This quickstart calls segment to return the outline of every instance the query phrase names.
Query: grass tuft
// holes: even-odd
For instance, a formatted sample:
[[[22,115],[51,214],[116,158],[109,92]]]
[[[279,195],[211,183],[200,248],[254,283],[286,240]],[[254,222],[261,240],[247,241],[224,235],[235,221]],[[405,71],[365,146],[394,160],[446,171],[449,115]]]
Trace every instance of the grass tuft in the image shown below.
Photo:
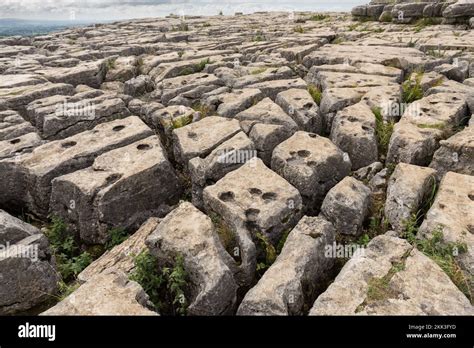
[[[315,102],[318,106],[320,105],[322,97],[322,92],[317,86],[313,85],[309,85],[308,87],[308,91]]]

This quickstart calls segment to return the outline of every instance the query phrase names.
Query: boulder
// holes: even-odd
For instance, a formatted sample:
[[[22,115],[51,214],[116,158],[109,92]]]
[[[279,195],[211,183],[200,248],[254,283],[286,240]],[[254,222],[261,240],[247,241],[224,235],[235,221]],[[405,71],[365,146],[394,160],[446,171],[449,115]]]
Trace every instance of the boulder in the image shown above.
[[[334,264],[334,259],[325,257],[325,249],[327,245],[331,245],[335,240],[335,229],[325,218],[304,216],[289,234],[280,255],[259,281],[245,296],[238,310],[237,315],[301,315],[305,314],[313,302],[317,294],[317,290],[321,288],[324,283]]]
[[[266,98],[255,105],[237,114],[235,118],[241,122],[242,129],[248,134],[253,126],[260,123],[265,124],[280,125],[285,127],[292,131],[296,131],[298,127],[295,121],[276,104],[269,98]]]
[[[425,166],[429,164],[435,152],[439,146],[439,141],[447,138],[452,134],[454,129],[466,123],[468,111],[466,100],[458,94],[450,93],[435,93],[423,98],[412,103],[409,108],[405,111],[400,122],[395,125],[393,133],[390,140],[387,158],[388,163],[396,163],[401,162]]]
[[[40,315],[47,316],[114,316],[153,316],[158,314],[146,307],[152,307],[147,294],[139,284],[133,281],[129,280],[123,272],[116,270],[109,270],[93,277],[88,281],[63,300]]]
[[[188,167],[192,183],[193,204],[198,207],[202,207],[202,191],[208,184],[213,184],[230,172],[236,169],[257,156],[257,152],[253,142],[246,136],[244,132],[240,132],[217,147],[207,157],[195,157],[189,161]]]
[[[250,139],[254,142],[256,150],[257,150],[258,156],[267,166],[271,166],[271,162],[272,154],[276,146],[292,136],[293,132],[286,127],[281,125],[265,124],[259,124],[254,125],[251,130],[249,134]]]
[[[435,262],[411,246],[406,240],[386,235],[381,235],[374,238],[363,252],[357,253],[347,262],[335,280],[324,293],[319,296],[310,311],[310,315],[443,315],[473,315],[474,311],[469,301]]]
[[[459,243],[464,244],[468,248],[464,253],[458,250],[458,255],[454,255],[458,261],[463,271],[465,278],[472,288],[474,285],[474,240],[473,234],[474,218],[472,212],[474,208],[474,196],[473,192],[474,182],[474,176],[448,172],[441,181],[437,195],[420,228],[418,233],[420,237],[431,238],[436,231],[442,233],[444,243]]]
[[[305,204],[305,209],[311,212],[318,211],[324,197],[328,191],[342,179],[349,174],[351,166],[349,158],[336,146],[328,139],[313,133],[299,131],[275,148],[272,158],[272,169],[297,188],[303,197]]]
[[[231,138],[241,131],[238,120],[215,116],[209,116],[199,121],[173,130],[173,147],[175,159],[184,166],[187,166],[188,161],[195,157],[203,157],[209,155],[215,148]]]
[[[124,93],[133,97],[137,97],[153,91],[155,87],[153,82],[151,78],[146,75],[140,75],[129,80],[125,82],[124,87]]]
[[[56,295],[60,278],[56,268],[55,260],[50,251],[48,239],[38,229],[15,218],[0,210],[0,279],[2,286],[0,286],[0,315],[9,315],[27,311],[51,299]]]
[[[8,159],[0,162],[0,172],[4,173],[5,179],[0,181],[0,205],[13,207],[20,205],[40,216],[48,215],[51,189],[51,181],[56,177],[70,173],[90,166],[93,162],[95,157],[110,150],[129,144],[152,135],[152,131],[137,117],[131,117],[124,119],[101,124],[92,130],[81,133],[63,140],[53,141],[37,147],[31,152],[14,159]]]
[[[216,231],[210,219],[191,204],[184,202],[164,218],[155,230],[146,238],[146,244],[150,251],[158,260],[159,264],[169,264],[179,255],[183,256],[185,272],[190,276],[190,294],[187,293],[189,306],[187,310],[187,315],[224,315],[232,313],[235,305],[237,287],[232,273],[227,264],[231,258],[226,252],[220,242]]]
[[[378,151],[376,131],[375,132],[376,123],[375,116],[370,108],[365,103],[361,102],[344,109],[338,112],[332,123],[330,139],[343,151],[349,154],[352,165],[352,169],[356,170],[366,166],[378,160]]]
[[[470,125],[446,140],[441,140],[439,149],[434,154],[433,159],[430,164],[430,167],[436,170],[439,178],[448,172],[454,172],[474,176],[474,127]]]
[[[328,221],[332,222],[337,232],[341,234],[359,236],[362,232],[362,225],[369,212],[369,206],[371,195],[371,190],[359,181],[351,177],[346,177],[332,188],[325,197],[321,207],[321,213],[325,216]]]
[[[77,278],[80,283],[85,283],[97,275],[111,269],[116,269],[128,275],[130,275],[135,268],[135,256],[147,250],[145,243],[146,238],[154,231],[162,219],[151,217],[134,233],[123,242],[110,250],[106,251],[102,256],[95,260],[80,273]]]
[[[405,231],[406,224],[413,214],[417,214],[425,205],[429,204],[427,200],[433,195],[436,187],[436,171],[432,169],[404,163],[399,163],[390,178],[387,189],[387,197],[384,208],[385,212],[385,216],[394,230],[401,234]]]
[[[123,228],[129,230],[135,230],[151,216],[164,216],[177,201],[181,194],[180,183],[173,168],[167,159],[158,137],[152,136],[123,147],[107,152],[97,157],[91,167],[58,177],[52,180],[50,212],[56,216],[60,217],[70,225],[70,230],[78,233],[82,242],[89,244],[105,244],[109,238],[109,230],[113,228]]]
[[[276,98],[275,103],[281,107],[297,124],[300,129],[310,132],[321,134],[322,128],[322,120],[319,112],[319,108],[307,90],[301,89],[289,89],[279,93]]]

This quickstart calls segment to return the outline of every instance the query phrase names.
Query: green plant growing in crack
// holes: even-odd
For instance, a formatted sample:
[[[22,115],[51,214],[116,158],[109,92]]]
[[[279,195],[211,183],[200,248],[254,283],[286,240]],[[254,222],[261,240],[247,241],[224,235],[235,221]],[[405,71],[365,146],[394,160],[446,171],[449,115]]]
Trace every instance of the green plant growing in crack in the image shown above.
[[[430,233],[429,237],[418,237],[419,225],[423,215],[419,212],[413,214],[405,223],[403,237],[420,251],[436,263],[448,276],[451,280],[468,299],[473,303],[473,295],[469,279],[467,279],[458,262],[456,256],[467,252],[467,245],[463,242],[446,242],[444,238],[442,227],[438,226],[435,230]]]
[[[264,254],[264,260],[257,263],[257,275],[262,276],[265,271],[271,266],[277,257],[277,253],[275,248],[264,234],[260,232],[256,232],[255,234],[258,244],[260,248]]]
[[[330,16],[325,14],[315,14],[308,18],[308,20],[313,21],[322,21],[330,18]]]
[[[361,312],[367,306],[375,303],[380,301],[384,301],[391,298],[397,298],[398,293],[395,289],[390,286],[390,282],[395,274],[405,269],[405,262],[411,251],[410,249],[401,257],[400,261],[392,262],[392,266],[388,272],[384,276],[380,278],[376,277],[372,278],[368,281],[368,285],[366,297],[362,304],[359,305],[356,310],[356,313]]]
[[[428,26],[437,25],[441,24],[442,19],[441,18],[429,17],[425,17],[427,18],[422,18],[420,19],[414,24],[415,28],[414,27],[415,32],[419,32],[420,31]]]
[[[294,32],[297,33],[305,33],[305,29],[300,25],[296,26],[293,29]]]
[[[135,281],[140,284],[149,297],[158,312],[167,315],[185,315],[187,310],[188,303],[185,294],[185,290],[188,283],[188,275],[184,267],[184,259],[182,255],[176,256],[172,265],[160,268],[158,264],[158,260],[146,249],[134,258],[134,263],[135,267],[129,276],[130,280]]]
[[[375,116],[376,126],[376,132],[378,147],[379,155],[386,156],[388,150],[390,139],[392,135],[394,127],[394,122],[384,122],[382,114],[380,108],[375,107],[371,109]]]
[[[45,234],[49,240],[51,249],[56,259],[58,270],[61,275],[63,282],[67,283],[74,280],[77,275],[93,261],[92,256],[87,252],[81,252],[72,234],[67,230],[67,226],[61,218],[54,216],[51,217],[51,222],[47,228]]]
[[[196,73],[202,72],[208,64],[212,64],[212,63],[209,58],[205,58],[207,59],[202,60],[198,63],[191,66],[187,67],[183,69],[179,72],[178,76],[184,76]]]
[[[402,85],[402,94],[401,98],[403,103],[411,103],[422,98],[423,96],[423,91],[421,83],[423,76],[422,71],[417,73],[412,73],[409,79],[406,80]]]
[[[220,241],[225,250],[233,257],[235,261],[239,264],[241,263],[240,252],[234,252],[238,249],[238,244],[234,233],[227,225],[219,215],[213,212],[208,214],[215,228]]]
[[[181,315],[186,315],[187,301],[184,293],[184,289],[187,283],[187,274],[184,268],[184,259],[182,255],[178,255],[175,260],[175,265],[171,268],[167,267],[163,268],[162,272],[163,276],[166,280],[167,291],[168,290],[172,297],[172,303],[176,314]]]
[[[263,73],[269,69],[267,68],[258,68],[254,70],[253,70],[250,72],[252,76],[253,75],[258,75],[262,73]]]
[[[171,121],[171,128],[174,129],[178,129],[183,127],[192,123],[193,119],[193,115],[191,114],[187,114],[189,115],[185,115],[174,118]]]
[[[446,55],[446,50],[441,50],[440,46],[439,48],[435,49],[431,49],[427,50],[426,54],[431,56],[435,58],[444,58]]]
[[[111,228],[108,232],[109,237],[107,242],[106,242],[105,247],[108,251],[109,250],[116,246],[121,244],[122,243],[129,237],[129,233],[124,228],[120,227]]]
[[[210,116],[212,113],[212,109],[207,105],[198,102],[192,105],[192,109],[197,112],[199,112],[200,116],[201,119]]]
[[[316,86],[312,84],[308,85],[308,91],[315,103],[319,106],[321,102],[322,96],[322,91]]]

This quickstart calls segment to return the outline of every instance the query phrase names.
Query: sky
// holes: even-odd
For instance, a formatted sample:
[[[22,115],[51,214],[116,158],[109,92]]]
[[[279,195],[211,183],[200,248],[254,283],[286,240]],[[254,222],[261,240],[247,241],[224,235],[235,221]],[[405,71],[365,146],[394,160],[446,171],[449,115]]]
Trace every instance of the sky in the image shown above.
[[[112,20],[166,16],[172,13],[180,15],[216,15],[221,11],[226,15],[231,15],[237,12],[250,13],[258,11],[348,11],[354,6],[370,2],[367,0],[254,0],[129,0],[0,0],[0,18],[15,18],[40,20],[56,20],[87,21]]]

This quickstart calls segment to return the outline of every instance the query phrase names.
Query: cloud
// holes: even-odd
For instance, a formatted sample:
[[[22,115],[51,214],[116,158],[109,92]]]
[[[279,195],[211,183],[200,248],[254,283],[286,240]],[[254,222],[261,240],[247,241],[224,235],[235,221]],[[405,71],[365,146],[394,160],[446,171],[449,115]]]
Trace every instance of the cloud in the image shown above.
[[[87,20],[110,19],[117,19],[162,16],[172,13],[183,13],[187,15],[213,15],[222,10],[225,14],[232,14],[236,12],[248,13],[257,11],[306,10],[348,10],[355,5],[367,2],[366,0],[292,0],[192,0],[96,0],[1,0],[0,9],[0,18],[6,18],[10,17],[32,19],[69,19],[73,11],[75,19]]]

